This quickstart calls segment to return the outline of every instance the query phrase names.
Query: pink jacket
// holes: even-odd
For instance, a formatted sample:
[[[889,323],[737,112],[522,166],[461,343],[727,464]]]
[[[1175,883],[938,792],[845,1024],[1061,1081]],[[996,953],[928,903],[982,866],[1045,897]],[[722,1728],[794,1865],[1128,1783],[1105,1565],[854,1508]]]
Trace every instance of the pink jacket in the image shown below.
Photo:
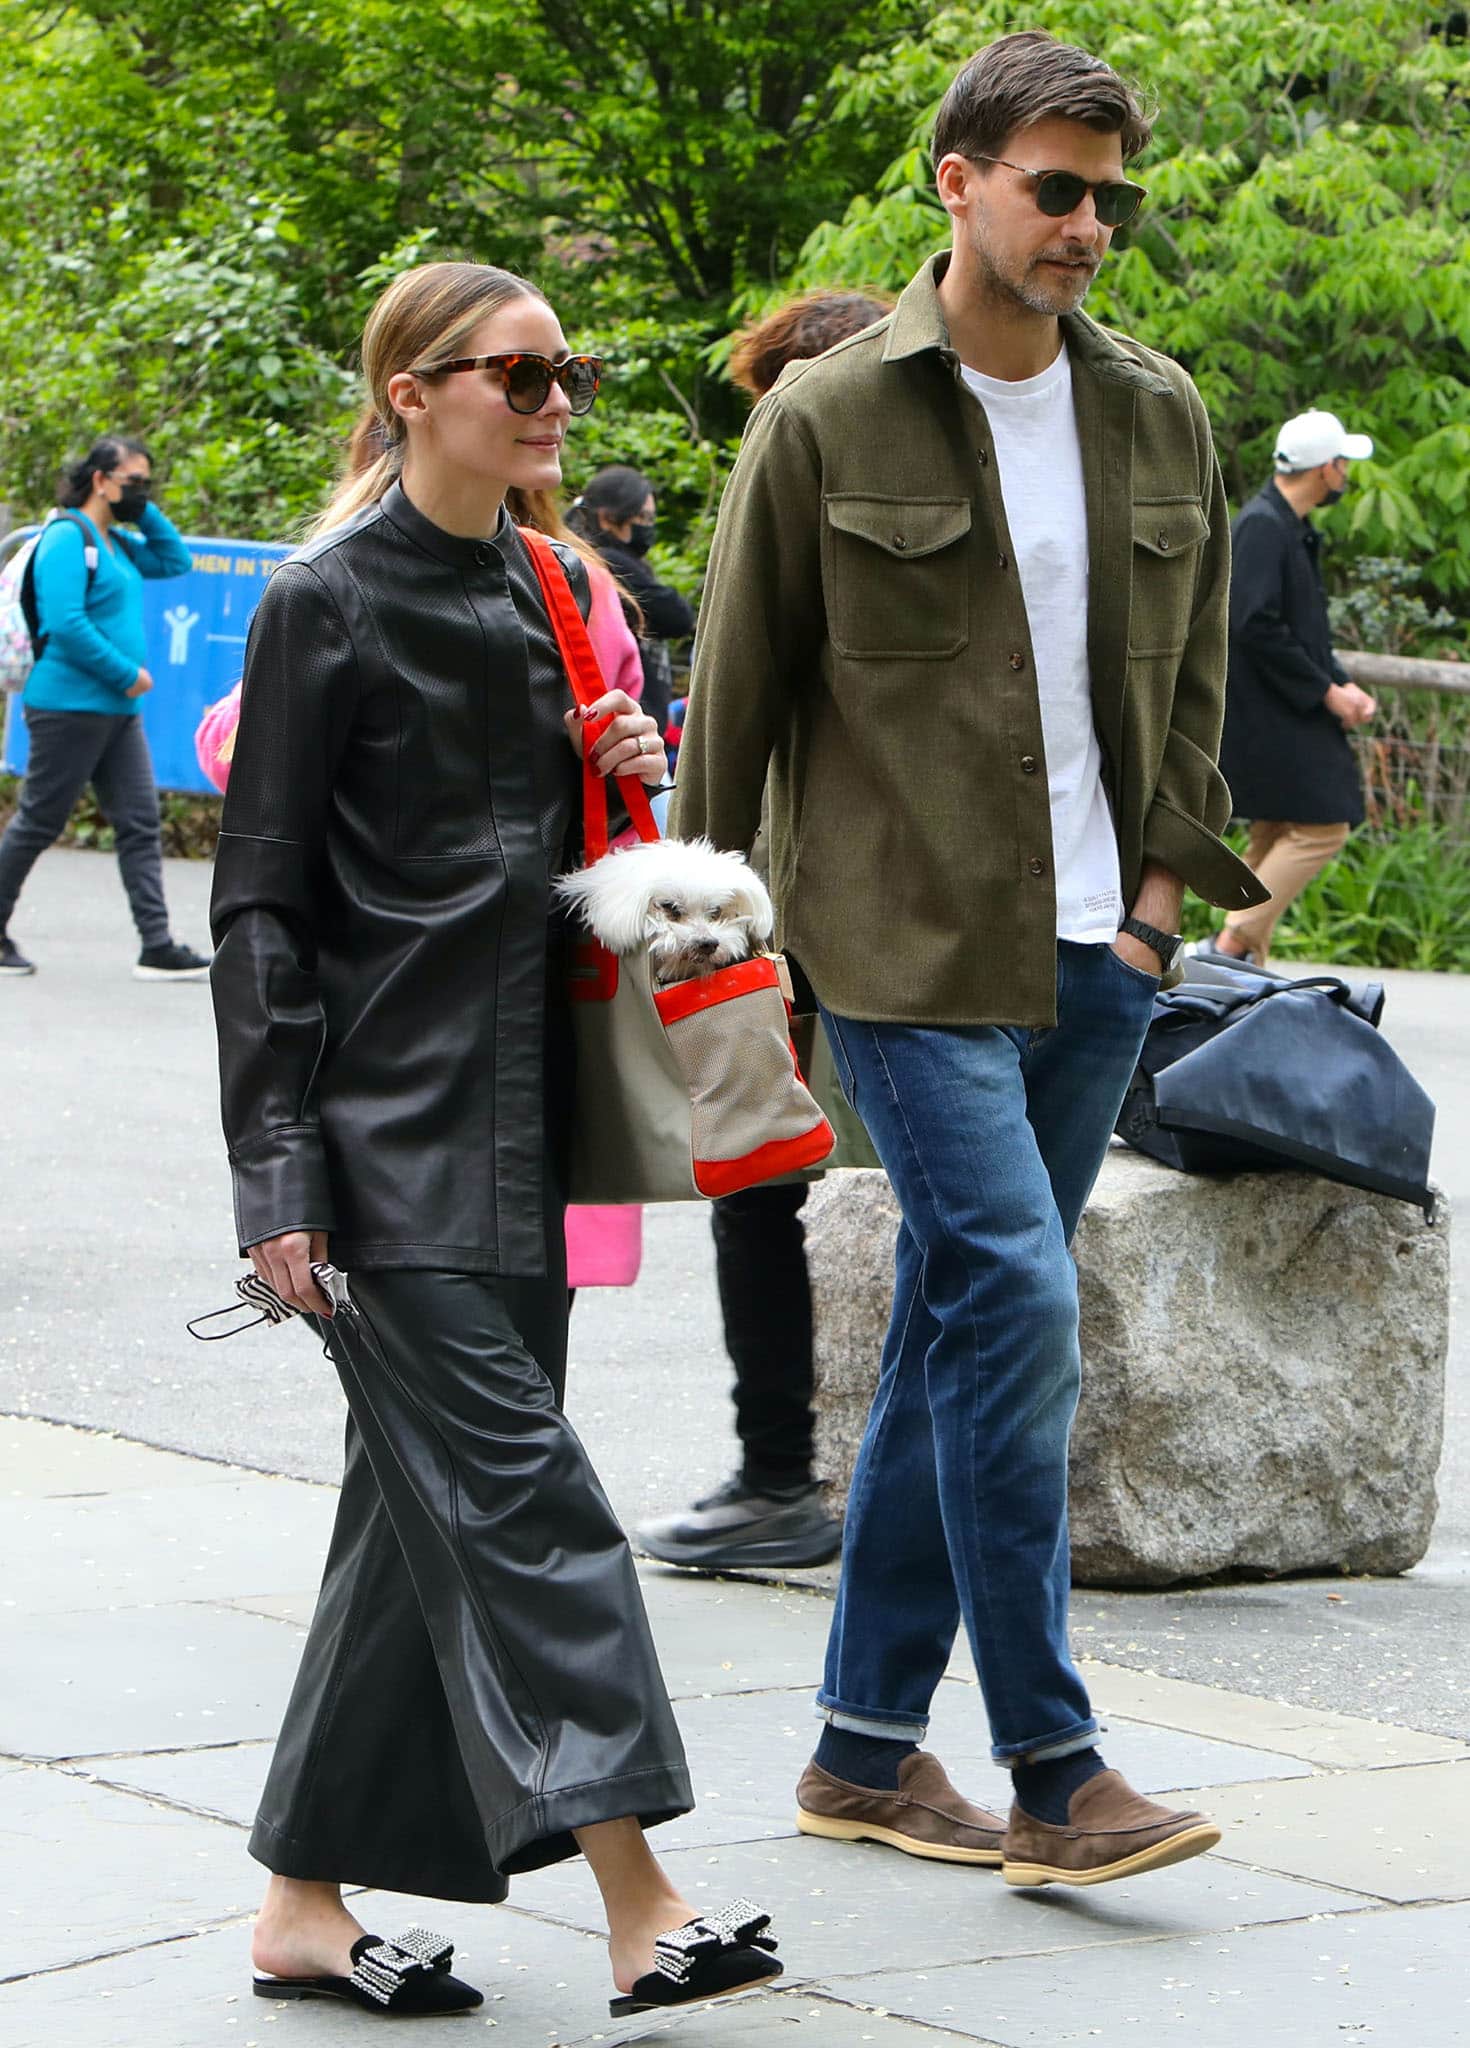
[[[587,561],[592,596],[586,626],[608,690],[621,688],[636,700],[640,699],[644,684],[642,661],[637,642],[624,616],[621,599],[614,578],[598,561]]]
[[[203,774],[223,793],[227,787],[240,711],[242,683],[238,683],[228,695],[206,709],[195,734],[196,754]]]
[[[628,1286],[636,1280],[641,1265],[642,1229],[641,1209],[636,1206],[569,1206],[565,1221],[569,1287]],[[588,562],[592,592],[587,628],[607,689],[621,688],[637,701],[643,688],[642,664],[637,642],[626,622],[615,581],[600,564]]]

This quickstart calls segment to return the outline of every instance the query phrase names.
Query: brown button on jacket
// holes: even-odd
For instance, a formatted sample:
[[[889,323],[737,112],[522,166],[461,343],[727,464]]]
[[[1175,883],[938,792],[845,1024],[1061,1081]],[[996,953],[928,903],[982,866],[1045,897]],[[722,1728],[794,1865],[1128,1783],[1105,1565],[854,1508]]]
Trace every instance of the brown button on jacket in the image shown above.
[[[926,264],[888,319],[813,361],[793,365],[755,412],[722,506],[700,620],[692,698],[681,747],[672,829],[743,848],[755,840],[768,775],[771,876],[785,944],[829,1008],[865,1020],[958,1025],[1055,1021],[1055,906],[1047,780],[1029,771],[1045,754],[1028,626],[985,413],[962,383],[936,292],[948,257]],[[1216,766],[1224,694],[1230,541],[1225,496],[1201,399],[1178,365],[1076,314],[1064,319],[1084,467],[1090,563],[1088,641],[1094,713],[1119,842],[1124,899],[1131,903],[1145,859],[1161,862],[1213,904],[1231,908],[1262,900],[1259,883],[1216,836],[1230,818],[1230,796]]]

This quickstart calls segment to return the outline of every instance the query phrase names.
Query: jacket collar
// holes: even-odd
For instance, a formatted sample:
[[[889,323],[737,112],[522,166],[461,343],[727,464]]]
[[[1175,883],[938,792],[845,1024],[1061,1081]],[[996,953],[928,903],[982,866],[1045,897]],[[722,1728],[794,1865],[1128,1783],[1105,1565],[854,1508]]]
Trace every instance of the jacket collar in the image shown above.
[[[937,351],[951,367],[958,363],[938,296],[938,286],[950,263],[948,251],[930,257],[903,293],[892,316],[883,352],[884,362],[899,362],[926,351]],[[1155,395],[1169,396],[1170,386],[1136,359],[1087,316],[1079,312],[1062,316],[1061,325],[1072,361],[1101,378]]]
[[[1321,547],[1321,536],[1309,517],[1304,517],[1295,510],[1280,491],[1273,478],[1269,480],[1258,494],[1258,499],[1279,521],[1285,530],[1299,540],[1311,557],[1315,560]]]
[[[1309,520],[1302,517],[1281,493],[1273,478],[1268,480],[1258,494],[1258,500],[1264,505],[1292,532],[1304,531],[1309,533],[1313,531]]]
[[[502,505],[499,522],[493,535],[480,539],[450,534],[431,522],[411,501],[400,482],[394,481],[380,502],[382,512],[406,537],[426,553],[451,566],[466,568],[485,565],[490,550],[503,557],[512,543],[514,530],[506,508]]]

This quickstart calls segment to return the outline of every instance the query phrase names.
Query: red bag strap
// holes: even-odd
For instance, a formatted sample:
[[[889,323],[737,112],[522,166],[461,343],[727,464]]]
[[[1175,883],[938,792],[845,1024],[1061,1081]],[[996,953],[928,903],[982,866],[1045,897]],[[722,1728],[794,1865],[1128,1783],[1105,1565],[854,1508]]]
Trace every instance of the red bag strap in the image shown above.
[[[598,660],[564,571],[549,538],[538,530],[522,527],[517,529],[528,549],[541,588],[548,615],[576,702],[584,708],[597,702],[607,693]],[[607,781],[589,766],[594,745],[611,721],[605,718],[583,728],[584,856],[589,866],[608,851]],[[641,840],[656,841],[661,837],[644,784],[637,776],[617,776],[631,821]]]

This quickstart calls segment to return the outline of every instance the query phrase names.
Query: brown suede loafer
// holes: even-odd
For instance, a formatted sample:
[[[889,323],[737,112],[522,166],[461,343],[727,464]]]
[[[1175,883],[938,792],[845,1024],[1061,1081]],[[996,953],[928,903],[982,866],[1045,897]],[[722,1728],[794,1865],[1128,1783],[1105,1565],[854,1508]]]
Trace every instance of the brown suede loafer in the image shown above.
[[[872,1840],[924,1859],[995,1867],[1001,1864],[1004,1824],[998,1816],[971,1804],[954,1789],[937,1757],[922,1751],[904,1758],[898,1769],[898,1789],[892,1792],[861,1787],[838,1779],[811,1761],[797,1786],[797,1827],[805,1834],[847,1841]]]
[[[1008,1885],[1029,1887],[1057,1883],[1083,1886],[1115,1880],[1184,1861],[1215,1847],[1222,1837],[1219,1827],[1197,1811],[1175,1812],[1143,1798],[1113,1769],[1090,1777],[1071,1797],[1067,1826],[1040,1822],[1013,1803],[1003,1843],[1003,1876]]]

